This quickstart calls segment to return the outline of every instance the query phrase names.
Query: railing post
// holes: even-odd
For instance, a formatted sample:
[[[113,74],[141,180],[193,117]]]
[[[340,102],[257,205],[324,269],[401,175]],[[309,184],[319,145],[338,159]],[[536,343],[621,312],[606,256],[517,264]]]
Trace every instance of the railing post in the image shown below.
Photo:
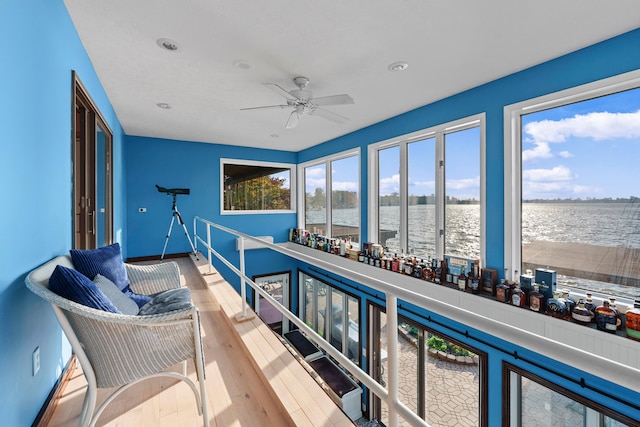
[[[398,401],[398,324],[397,301],[397,297],[387,292],[386,299],[387,329],[387,345],[388,367],[388,386],[389,400],[388,404],[389,416],[389,426],[394,427],[398,426],[399,419],[396,407]]]
[[[240,277],[241,294],[242,304],[242,313],[236,316],[236,320],[239,322],[251,319],[256,316],[248,316],[247,312],[246,291],[245,270],[245,258],[244,241],[244,237],[239,236],[238,239],[238,246],[240,261],[239,269],[241,274]]]
[[[208,264],[209,274],[212,274],[212,265],[211,236],[211,226],[210,224],[206,224],[207,236],[207,242],[208,260]]]

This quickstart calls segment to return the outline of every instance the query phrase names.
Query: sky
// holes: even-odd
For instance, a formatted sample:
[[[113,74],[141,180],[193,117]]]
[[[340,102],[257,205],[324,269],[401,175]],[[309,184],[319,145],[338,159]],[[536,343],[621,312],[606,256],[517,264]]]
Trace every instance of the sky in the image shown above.
[[[640,88],[529,114],[522,117],[522,185],[523,199],[588,198],[624,198],[632,196],[640,197]],[[479,198],[480,178],[480,131],[478,127],[446,134],[445,140],[446,162],[446,195],[462,199]],[[409,194],[418,196],[435,194],[435,137],[408,144]],[[399,147],[391,147],[380,151],[380,195],[388,195],[399,191]],[[331,174],[334,190],[358,191],[358,162],[356,156],[332,162]],[[325,189],[325,169],[323,165],[306,169],[306,192],[313,194],[317,187]]]
[[[594,198],[640,196],[640,169],[637,165],[640,161],[640,89],[636,89],[527,115],[522,117],[522,162],[523,166],[522,181],[523,199]]]

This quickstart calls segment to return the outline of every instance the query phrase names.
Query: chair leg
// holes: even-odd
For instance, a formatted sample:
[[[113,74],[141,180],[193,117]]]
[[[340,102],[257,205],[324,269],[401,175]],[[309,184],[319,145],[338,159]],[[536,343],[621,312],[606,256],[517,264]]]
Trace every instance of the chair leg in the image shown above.
[[[93,416],[94,414],[97,397],[97,390],[94,384],[89,383],[87,387],[87,392],[84,399],[79,422],[79,427],[88,427],[94,424]]]

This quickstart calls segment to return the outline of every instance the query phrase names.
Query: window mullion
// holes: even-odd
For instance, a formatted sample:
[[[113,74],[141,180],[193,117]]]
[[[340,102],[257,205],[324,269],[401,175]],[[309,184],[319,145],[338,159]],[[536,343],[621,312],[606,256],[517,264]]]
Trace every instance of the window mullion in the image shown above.
[[[399,173],[400,221],[400,248],[404,250],[408,255],[408,160],[407,156],[408,148],[408,144],[405,142],[399,145],[400,151]]]
[[[445,177],[445,133],[439,132],[436,136],[435,174],[435,196],[436,200],[435,213],[435,219],[436,225],[435,229],[436,255],[437,259],[443,259],[445,248],[444,249],[445,235]]]
[[[332,196],[333,194],[331,177],[332,177],[332,161],[327,161],[325,165],[325,171],[326,193],[326,205],[325,209],[326,215],[326,231],[325,235],[328,237],[333,237],[332,222],[332,208],[333,210]]]

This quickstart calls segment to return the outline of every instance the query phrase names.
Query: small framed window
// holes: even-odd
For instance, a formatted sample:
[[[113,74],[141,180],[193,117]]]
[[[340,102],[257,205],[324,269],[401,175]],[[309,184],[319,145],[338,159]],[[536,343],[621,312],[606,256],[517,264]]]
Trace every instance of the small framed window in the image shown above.
[[[295,172],[295,165],[289,164],[254,161],[229,159],[221,159],[221,214],[258,213],[289,213],[294,212],[295,200],[294,182]]]

